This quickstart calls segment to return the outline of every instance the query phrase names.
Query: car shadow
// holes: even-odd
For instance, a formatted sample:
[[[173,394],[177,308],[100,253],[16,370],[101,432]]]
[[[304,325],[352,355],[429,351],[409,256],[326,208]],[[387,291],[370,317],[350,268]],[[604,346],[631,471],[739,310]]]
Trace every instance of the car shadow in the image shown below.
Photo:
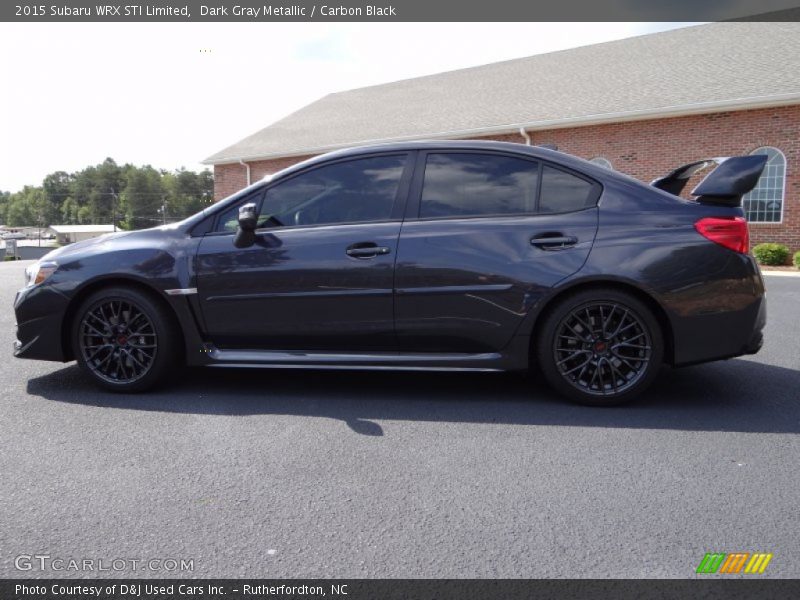
[[[276,414],[321,417],[342,420],[356,433],[374,436],[384,435],[379,421],[395,420],[573,426],[710,431],[800,433],[800,371],[739,359],[674,370],[665,368],[649,391],[630,405],[611,408],[596,408],[573,405],[559,397],[534,376],[511,373],[447,373],[324,371],[194,368],[179,372],[172,383],[151,393],[137,395],[104,393],[87,380],[75,365],[29,380],[27,393],[58,402],[132,410],[235,416]]]

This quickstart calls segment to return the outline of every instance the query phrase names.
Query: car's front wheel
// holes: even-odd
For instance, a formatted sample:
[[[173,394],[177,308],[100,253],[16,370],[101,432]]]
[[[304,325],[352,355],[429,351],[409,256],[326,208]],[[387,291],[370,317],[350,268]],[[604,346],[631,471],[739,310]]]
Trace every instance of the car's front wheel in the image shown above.
[[[633,295],[614,289],[593,289],[575,293],[564,298],[546,315],[536,342],[536,358],[543,374],[554,389],[573,400],[586,405],[612,405],[627,402],[646,389],[652,382],[661,367],[663,356],[663,335],[658,322],[649,308]]]
[[[71,332],[74,356],[82,369],[98,384],[105,389],[118,392],[140,392],[159,384],[164,380],[173,366],[179,349],[178,340],[172,320],[166,308],[155,299],[138,290],[124,287],[115,287],[99,290],[87,298],[76,313]]]

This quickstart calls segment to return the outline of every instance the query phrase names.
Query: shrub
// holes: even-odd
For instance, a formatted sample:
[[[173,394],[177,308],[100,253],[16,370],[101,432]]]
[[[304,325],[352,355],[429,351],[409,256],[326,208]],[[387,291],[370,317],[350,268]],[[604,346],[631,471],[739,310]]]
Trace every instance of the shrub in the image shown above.
[[[796,268],[800,269],[800,251],[799,251],[794,254],[793,259],[793,263]]]
[[[771,243],[763,243],[755,246],[752,251],[758,262],[763,265],[774,266],[784,265],[789,257],[789,249],[785,246],[781,244]]]

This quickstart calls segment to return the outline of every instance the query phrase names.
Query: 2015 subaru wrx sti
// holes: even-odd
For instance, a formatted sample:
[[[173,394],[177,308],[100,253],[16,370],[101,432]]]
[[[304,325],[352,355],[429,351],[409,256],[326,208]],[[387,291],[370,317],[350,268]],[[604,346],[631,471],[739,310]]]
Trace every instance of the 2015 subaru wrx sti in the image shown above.
[[[174,365],[447,370],[522,370],[536,363],[552,387],[574,400],[589,404],[623,403],[648,387],[663,363],[679,366],[758,352],[766,315],[764,289],[758,266],[748,252],[748,235],[740,198],[756,185],[767,157],[749,156],[702,161],[682,167],[649,185],[551,149],[496,142],[420,142],[359,148],[327,154],[288,168],[174,225],[109,235],[56,249],[28,269],[26,286],[16,297],[17,357],[62,361],[77,360],[88,376],[110,391],[142,391],[161,381]],[[693,202],[677,196],[698,169],[717,165],[693,191]]]

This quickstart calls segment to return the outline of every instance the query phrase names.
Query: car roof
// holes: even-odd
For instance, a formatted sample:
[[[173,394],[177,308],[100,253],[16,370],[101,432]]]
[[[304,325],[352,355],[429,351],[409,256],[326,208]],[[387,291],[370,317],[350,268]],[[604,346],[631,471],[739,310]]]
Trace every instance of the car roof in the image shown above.
[[[577,171],[598,179],[603,179],[621,175],[621,174],[572,155],[540,146],[530,146],[523,144],[509,142],[482,140],[429,140],[425,141],[412,141],[360,146],[334,151],[314,157],[291,166],[277,173],[280,177],[314,165],[333,160],[385,152],[422,150],[427,151],[441,150],[446,151],[490,151],[520,154],[555,163]]]

